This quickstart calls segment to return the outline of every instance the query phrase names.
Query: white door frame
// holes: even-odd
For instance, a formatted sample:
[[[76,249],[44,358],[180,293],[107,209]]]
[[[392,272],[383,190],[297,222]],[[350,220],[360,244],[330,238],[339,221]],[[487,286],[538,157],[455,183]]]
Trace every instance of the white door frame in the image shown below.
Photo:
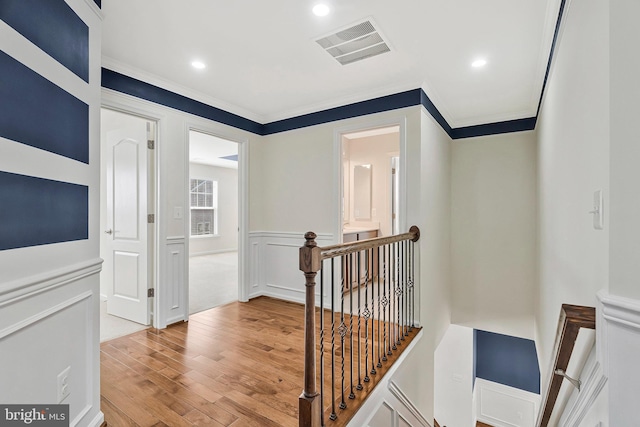
[[[165,235],[160,224],[166,223],[161,207],[165,201],[162,197],[162,158],[159,147],[163,146],[163,139],[168,133],[169,110],[184,123],[185,147],[185,175],[179,178],[184,180],[184,192],[183,205],[186,209],[189,205],[188,178],[189,174],[188,133],[190,129],[218,136],[239,144],[239,198],[238,202],[239,216],[239,278],[239,301],[248,302],[249,292],[249,268],[248,264],[249,232],[249,138],[240,136],[247,133],[238,129],[234,134],[227,125],[179,111],[148,101],[102,87],[101,98],[101,107],[134,115],[156,122],[155,177],[156,192],[155,197],[156,214],[154,231],[155,235],[155,247],[153,256],[155,297],[153,301],[153,327],[160,329],[167,327],[167,320],[162,308],[163,289],[158,289],[163,282],[160,278],[161,270],[160,261],[167,241],[174,237]],[[188,268],[185,268],[183,279],[185,284],[183,296],[186,306],[183,320],[187,321],[189,316],[188,303]],[[186,220],[183,231],[185,246],[185,266],[188,266],[189,225]]]
[[[121,102],[108,94],[106,97],[104,89],[101,98],[101,104],[100,108],[103,108],[138,117],[156,123],[155,130],[155,146],[153,151],[154,171],[154,176],[150,177],[154,183],[154,211],[155,219],[153,228],[153,236],[148,236],[148,239],[153,239],[153,253],[148,254],[148,261],[153,262],[153,276],[151,287],[156,291],[159,283],[159,260],[160,246],[159,241],[160,231],[159,227],[161,210],[159,209],[160,203],[160,161],[158,145],[160,138],[160,132],[161,122],[164,118],[160,115],[126,102]],[[151,316],[152,320],[152,326],[158,328],[160,319],[158,315],[160,306],[157,298],[153,298],[152,312]],[[142,213],[146,216],[147,212]],[[101,180],[105,178],[101,176]]]
[[[240,138],[236,135],[232,135],[227,132],[222,131],[219,127],[202,122],[188,121],[185,126],[186,150],[185,160],[186,176],[184,185],[185,193],[185,219],[190,205],[189,182],[190,159],[189,132],[193,131],[203,133],[229,141],[238,143],[238,262],[238,301],[247,302],[249,294],[248,284],[249,280],[249,271],[247,262],[249,243],[249,215],[248,211],[249,201],[248,185],[249,181],[249,140],[245,138]],[[189,221],[185,221],[186,253],[189,258],[190,232]],[[186,268],[187,273],[186,290],[184,297],[188,305],[189,297],[189,287],[188,268]]]
[[[334,240],[336,244],[342,243],[343,236],[343,215],[341,207],[344,189],[343,186],[343,171],[342,138],[344,134],[394,126],[399,126],[399,147],[400,167],[399,184],[400,188],[399,193],[399,229],[403,232],[408,231],[407,220],[407,195],[406,186],[407,182],[406,153],[407,149],[406,132],[406,124],[407,120],[406,116],[402,115],[394,118],[384,118],[367,120],[360,123],[334,129],[334,180],[333,184],[334,192],[334,210]]]

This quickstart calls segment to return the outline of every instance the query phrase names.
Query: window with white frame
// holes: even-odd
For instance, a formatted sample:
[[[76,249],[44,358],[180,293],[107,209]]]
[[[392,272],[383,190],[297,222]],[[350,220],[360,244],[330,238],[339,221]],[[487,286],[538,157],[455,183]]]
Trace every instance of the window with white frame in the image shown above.
[[[202,179],[190,179],[190,210],[191,236],[200,236],[213,235],[217,234],[217,221],[218,185],[217,181]]]

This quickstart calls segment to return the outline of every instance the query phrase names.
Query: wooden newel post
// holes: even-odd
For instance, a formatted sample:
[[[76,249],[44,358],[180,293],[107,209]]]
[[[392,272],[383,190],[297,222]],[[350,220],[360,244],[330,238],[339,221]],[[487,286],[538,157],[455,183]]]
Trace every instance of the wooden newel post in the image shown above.
[[[315,302],[315,278],[321,267],[321,251],[315,242],[316,234],[308,231],[305,235],[306,243],[299,251],[299,258],[300,270],[304,273],[306,281],[305,320],[305,344],[304,389],[299,398],[299,427],[320,427],[321,404],[319,395],[316,390],[316,377]]]

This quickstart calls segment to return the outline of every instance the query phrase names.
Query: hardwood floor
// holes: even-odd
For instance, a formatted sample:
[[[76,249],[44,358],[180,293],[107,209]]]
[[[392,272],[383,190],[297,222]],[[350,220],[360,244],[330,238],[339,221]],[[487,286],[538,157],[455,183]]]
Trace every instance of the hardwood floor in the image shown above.
[[[163,330],[145,330],[101,344],[101,399],[105,420],[110,427],[131,426],[228,426],[293,427],[298,425],[298,400],[303,384],[303,305],[261,297],[246,303],[236,302],[192,315],[189,322],[173,325]]]

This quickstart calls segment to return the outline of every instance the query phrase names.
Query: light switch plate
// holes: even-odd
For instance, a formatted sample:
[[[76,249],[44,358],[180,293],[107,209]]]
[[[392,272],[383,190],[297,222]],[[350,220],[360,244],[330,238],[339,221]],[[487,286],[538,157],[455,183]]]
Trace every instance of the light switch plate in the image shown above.
[[[593,225],[594,229],[601,230],[603,229],[603,203],[602,190],[598,190],[594,192],[593,199],[593,209],[591,212],[593,216]]]

